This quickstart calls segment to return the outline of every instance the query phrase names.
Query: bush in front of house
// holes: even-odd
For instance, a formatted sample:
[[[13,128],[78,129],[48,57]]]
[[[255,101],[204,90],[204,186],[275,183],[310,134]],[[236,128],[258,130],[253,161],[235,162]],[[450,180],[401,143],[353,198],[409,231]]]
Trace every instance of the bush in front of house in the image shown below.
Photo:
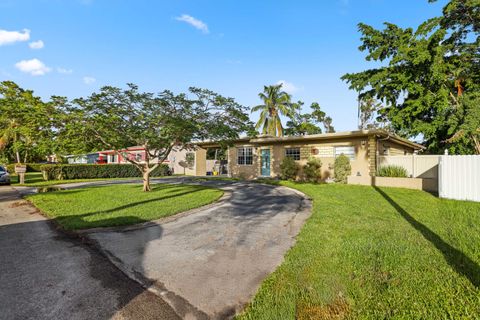
[[[71,164],[67,165],[62,164],[58,165],[44,165],[40,167],[43,175],[44,180],[68,180],[83,179],[106,178],[119,178],[142,177],[141,173],[139,169],[133,165],[129,164]],[[150,176],[152,177],[169,175],[170,171],[168,165],[162,164],[153,171]]]
[[[377,176],[384,177],[400,177],[404,178],[408,177],[408,173],[406,169],[404,167],[396,165],[387,165],[379,168],[377,172]]]
[[[321,169],[322,163],[319,158],[310,157],[306,164],[303,166],[303,170],[304,178],[306,182],[316,183],[320,181],[321,177]]]
[[[297,177],[299,169],[299,165],[295,162],[295,160],[290,157],[284,157],[280,165],[280,169],[281,177],[284,180],[295,180]]]
[[[350,160],[346,155],[342,154],[336,158],[334,164],[334,177],[336,182],[343,183],[347,183],[347,178],[351,173],[351,169]]]

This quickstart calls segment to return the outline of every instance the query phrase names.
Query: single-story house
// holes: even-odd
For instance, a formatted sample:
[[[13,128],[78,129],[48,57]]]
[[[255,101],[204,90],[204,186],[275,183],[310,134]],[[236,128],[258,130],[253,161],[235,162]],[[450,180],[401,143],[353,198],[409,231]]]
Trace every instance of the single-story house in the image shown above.
[[[134,146],[119,150],[105,150],[79,155],[73,155],[65,156],[69,164],[129,164],[130,162],[125,159],[123,155],[126,153],[130,160],[135,160],[138,162],[142,162],[145,158],[145,149],[140,146]]]
[[[361,130],[355,131],[298,136],[287,136],[281,137],[263,136],[252,138],[241,138],[233,142],[232,146],[228,148],[227,157],[228,176],[249,179],[264,177],[278,177],[280,173],[280,165],[284,157],[291,157],[302,166],[307,162],[310,157],[315,157],[320,159],[322,163],[321,171],[323,181],[333,177],[333,169],[335,158],[341,154],[349,156],[353,176],[368,178],[375,175],[377,168],[377,156],[382,155],[407,155],[415,153],[424,148],[423,146],[382,130]],[[220,144],[213,142],[200,142],[196,144],[194,167],[186,173],[190,175],[203,176],[207,174],[206,149],[211,148],[218,148]]]

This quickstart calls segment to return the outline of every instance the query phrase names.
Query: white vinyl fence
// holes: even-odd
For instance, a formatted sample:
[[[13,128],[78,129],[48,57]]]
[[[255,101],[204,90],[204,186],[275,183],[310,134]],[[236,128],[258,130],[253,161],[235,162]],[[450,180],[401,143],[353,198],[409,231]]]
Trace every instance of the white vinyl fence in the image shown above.
[[[440,157],[439,168],[439,196],[442,198],[446,198],[460,200],[480,201],[480,155],[468,155],[460,156],[446,155]]]
[[[393,165],[400,166],[406,169],[409,177],[418,178],[437,179],[438,175],[438,167],[440,155],[403,155],[401,156],[378,156],[378,168],[389,165]]]

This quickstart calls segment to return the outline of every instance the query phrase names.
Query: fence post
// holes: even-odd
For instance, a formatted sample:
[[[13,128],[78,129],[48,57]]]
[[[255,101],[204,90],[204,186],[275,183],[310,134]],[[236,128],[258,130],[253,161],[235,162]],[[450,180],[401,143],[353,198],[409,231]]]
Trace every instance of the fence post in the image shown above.
[[[443,157],[445,156],[439,156],[438,173],[437,172],[438,178],[437,176],[438,182],[438,194],[440,198],[442,197],[443,193],[443,172],[442,167]]]
[[[416,178],[417,174],[416,173],[416,157],[415,153],[413,153],[412,160],[412,177],[415,178]]]

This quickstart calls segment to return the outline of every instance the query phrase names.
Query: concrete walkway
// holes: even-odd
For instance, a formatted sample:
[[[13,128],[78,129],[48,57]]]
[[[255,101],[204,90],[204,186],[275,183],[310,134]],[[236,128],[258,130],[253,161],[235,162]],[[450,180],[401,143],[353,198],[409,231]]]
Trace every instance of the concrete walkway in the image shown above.
[[[17,191],[7,186],[0,186],[0,319],[146,319],[179,319],[170,306],[157,296],[147,291],[136,282],[128,278],[99,253],[77,239],[68,237],[54,228],[50,222],[37,213],[36,209],[27,202],[21,199]]]
[[[186,319],[229,318],[239,311],[251,300],[263,279],[281,263],[286,252],[294,243],[294,239],[306,219],[310,214],[310,202],[301,194],[291,189],[251,183],[213,180],[202,181],[185,178],[158,179],[154,183],[195,183],[217,187],[231,193],[229,199],[218,204],[168,222],[162,220],[142,226],[92,231],[85,234],[110,260],[127,274],[163,297],[181,317]]]

